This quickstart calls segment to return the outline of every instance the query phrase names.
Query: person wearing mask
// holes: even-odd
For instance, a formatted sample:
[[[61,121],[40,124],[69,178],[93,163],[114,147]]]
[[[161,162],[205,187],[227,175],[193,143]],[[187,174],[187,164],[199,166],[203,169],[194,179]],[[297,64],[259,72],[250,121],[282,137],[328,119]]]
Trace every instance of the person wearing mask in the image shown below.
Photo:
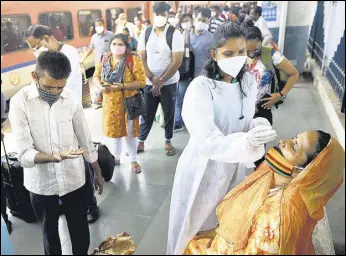
[[[52,29],[46,26],[34,24],[29,27],[26,32],[26,41],[28,45],[33,52],[36,58],[43,52],[48,50],[53,51],[60,51],[68,57],[71,67],[71,72],[69,77],[66,83],[66,87],[73,91],[74,97],[78,103],[82,103],[82,75],[80,71],[80,62],[78,50],[75,47],[68,44],[65,44],[57,40],[53,35]]]
[[[199,13],[195,21],[194,26],[189,35],[190,46],[192,50],[194,59],[194,65],[192,65],[193,68],[192,79],[202,74],[205,64],[209,56],[208,50],[212,42],[213,35],[208,31],[209,26],[209,22],[211,15],[210,9],[206,8],[202,8]],[[182,107],[185,93],[190,81],[182,80],[179,83],[179,90],[177,96],[176,108],[175,117],[176,115],[175,131],[179,131],[184,130],[183,121],[181,115]],[[184,39],[186,35],[183,32]]]
[[[7,212],[6,201],[6,194],[5,187],[3,181],[3,177],[1,174],[1,208],[2,222],[3,220],[6,225],[8,233],[9,234],[13,233],[12,232],[12,223],[9,219]],[[1,89],[1,129],[2,129],[3,124],[6,120],[6,114],[5,116],[6,106],[6,99]],[[1,130],[1,141],[2,142],[4,142],[4,135]],[[2,64],[3,57],[2,55],[1,58],[1,62]],[[1,169],[3,168],[1,164]],[[2,81],[1,79],[1,83],[2,85]]]
[[[243,28],[243,32],[245,35],[247,48],[248,62],[247,68],[254,76],[258,84],[258,91],[256,103],[256,117],[262,117],[267,119],[273,125],[273,120],[272,107],[277,103],[287,97],[290,91],[293,87],[299,77],[299,73],[292,63],[279,52],[269,47],[263,46],[263,39],[262,34],[259,28],[252,25],[254,24],[250,21]],[[280,72],[286,75],[287,79],[284,85],[278,93],[272,93],[272,86],[273,82],[277,87],[281,83],[280,79],[281,77],[276,74]],[[267,65],[269,61],[271,65]]]
[[[168,22],[171,26],[176,27],[177,27],[178,23],[179,23],[179,19],[176,19],[176,13],[172,12],[169,12],[169,15]]]
[[[129,44],[129,50],[132,52],[136,52],[137,46],[137,40],[134,38],[130,36],[129,31],[127,27],[124,27],[122,33],[126,36],[128,44]]]
[[[178,30],[172,30],[167,22],[168,18],[168,13],[170,6],[165,2],[159,2],[154,5],[154,27],[146,29],[145,33],[142,33],[138,45],[138,51],[144,63],[147,80],[147,86],[144,90],[144,98],[146,106],[146,114],[142,116],[140,131],[138,150],[140,152],[144,151],[144,143],[149,134],[153,124],[159,103],[161,103],[164,112],[165,128],[165,150],[167,156],[174,156],[176,152],[171,142],[173,136],[176,93],[177,84],[179,81],[179,74],[178,70],[182,63],[184,50],[184,41],[181,34]],[[146,41],[146,31],[150,31],[147,42]]]
[[[273,37],[264,18],[262,16],[262,9],[260,6],[256,6],[256,7],[251,9],[249,19],[253,21],[255,26],[259,28],[262,34],[263,42],[262,40],[262,45],[265,46],[270,46],[270,43],[273,38]]]
[[[117,24],[116,31],[115,35],[116,34],[122,33],[124,27],[128,28],[129,32],[131,37],[135,37],[135,32],[136,28],[134,24],[132,22],[128,22],[127,17],[128,16],[124,13],[121,13],[119,16],[119,23]]]
[[[210,23],[209,30],[212,34],[214,34],[216,30],[222,23],[226,21],[226,20],[223,16],[221,12],[221,8],[218,6],[213,6],[211,9],[211,19]]]
[[[81,103],[77,103],[72,97],[71,91],[64,88],[71,71],[71,66],[67,57],[59,51],[47,51],[41,53],[37,59],[36,69],[32,73],[33,81],[31,85],[23,88],[11,99],[9,117],[12,128],[12,134],[18,155],[18,159],[24,169],[24,185],[30,193],[31,202],[36,215],[41,224],[43,235],[44,250],[46,255],[61,255],[62,251],[58,230],[60,209],[59,198],[62,202],[62,208],[66,218],[72,245],[73,255],[87,255],[90,239],[87,215],[85,166],[83,158],[92,165],[95,175],[95,187],[101,195],[104,182],[98,162],[98,155],[93,143]]]
[[[328,202],[344,183],[345,151],[338,141],[329,134],[322,131],[306,131],[291,139],[280,140],[280,144],[270,149],[266,155],[266,160],[255,172],[251,174],[240,184],[229,192],[217,207],[216,212],[218,219],[218,226],[208,231],[196,235],[190,242],[185,251],[184,255],[313,255],[320,254],[314,246],[313,239],[319,221],[326,222],[327,218],[324,209]],[[203,205],[200,211],[204,211]]]
[[[142,20],[142,15],[140,15],[138,14],[135,18],[135,22],[134,20],[135,26],[135,38],[138,42],[141,33],[145,30],[144,20]]]
[[[199,13],[200,7],[199,6],[195,6],[193,10],[192,15],[194,21],[195,23],[195,19],[196,20]]]
[[[261,158],[265,152],[264,144],[274,140],[277,135],[267,120],[262,118],[254,119],[257,90],[257,84],[249,73],[245,72],[246,54],[246,42],[238,23],[228,22],[220,26],[214,33],[209,59],[205,67],[205,76],[199,76],[192,81],[186,92],[182,114],[187,129],[191,136],[188,144],[180,158],[176,170],[172,194],[169,223],[167,255],[181,255],[189,242],[199,231],[209,230],[215,227],[217,223],[215,212],[216,207],[230,189],[236,186],[245,179],[246,169],[254,166],[254,162]]]
[[[92,35],[92,36],[88,51],[82,60],[82,64],[95,50],[94,58],[94,62],[95,64],[99,62],[103,54],[110,51],[110,40],[113,36],[114,35],[111,31],[105,30],[105,26],[104,21],[103,19],[97,19],[94,24],[96,33]]]
[[[194,55],[192,51],[191,42],[191,36],[190,34],[193,28],[193,16],[189,13],[184,13],[181,17],[180,21],[180,25],[183,31],[184,47],[185,48],[183,62],[179,70],[180,74],[180,79],[178,85],[176,102],[175,111],[175,123],[174,132],[178,132],[184,130],[183,120],[182,119],[181,114],[184,97],[187,88],[189,84],[193,78],[194,72]]]
[[[111,52],[104,54],[101,60],[96,66],[94,76],[95,83],[103,87],[103,126],[104,134],[112,140],[113,148],[112,152],[115,157],[116,165],[120,165],[120,159],[122,151],[122,141],[125,141],[133,172],[136,173],[141,173],[141,167],[137,161],[137,138],[139,135],[139,117],[135,120],[129,120],[124,105],[124,99],[133,96],[138,93],[138,90],[145,87],[146,81],[144,66],[140,58],[131,54],[127,37],[123,34],[116,34],[111,41]]]
[[[84,57],[81,62],[83,63],[94,51],[95,49],[94,60],[95,65],[100,61],[103,54],[110,51],[110,46],[111,40],[114,35],[111,31],[105,30],[104,24],[104,20],[102,19],[97,19],[94,24],[96,33],[92,36],[88,51]],[[93,88],[94,99],[96,99],[92,101],[97,104],[97,108],[101,108],[102,106],[102,88],[98,87],[94,87],[96,88]]]
[[[135,25],[138,20],[140,24],[144,24],[145,19],[144,16],[143,11],[139,11],[134,19],[134,21]]]

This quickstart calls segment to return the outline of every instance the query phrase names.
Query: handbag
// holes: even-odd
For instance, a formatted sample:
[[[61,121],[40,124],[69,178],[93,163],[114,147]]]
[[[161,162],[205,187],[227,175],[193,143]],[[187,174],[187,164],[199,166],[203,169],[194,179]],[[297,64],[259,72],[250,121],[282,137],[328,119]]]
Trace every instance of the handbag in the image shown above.
[[[124,90],[122,90],[124,99],[124,106],[128,116],[129,121],[130,120],[134,120],[141,116],[142,115],[146,114],[146,109],[143,95],[141,91],[139,91],[133,96],[125,98]]]
[[[101,144],[103,143],[98,143],[94,142],[94,146],[95,146],[98,152],[98,161],[101,171],[103,177],[106,182],[109,182],[111,179],[113,175],[115,166],[115,159],[114,157],[109,150],[106,145]]]
[[[128,115],[128,119],[130,120],[134,120],[141,116],[146,114],[146,109],[143,95],[141,91],[139,89],[135,95],[125,98],[125,94],[123,89],[122,92],[124,100],[124,106],[126,111]],[[127,57],[127,65],[132,75],[133,60],[132,55],[131,55]],[[125,75],[124,73],[123,82],[124,80]]]

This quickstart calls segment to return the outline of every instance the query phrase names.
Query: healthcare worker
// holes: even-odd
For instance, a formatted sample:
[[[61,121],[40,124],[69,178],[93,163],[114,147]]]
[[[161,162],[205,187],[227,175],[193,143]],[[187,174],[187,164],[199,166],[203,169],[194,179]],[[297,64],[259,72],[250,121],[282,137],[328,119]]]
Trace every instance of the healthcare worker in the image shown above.
[[[192,137],[178,162],[172,193],[169,226],[167,254],[182,254],[188,243],[198,232],[212,229],[216,227],[217,223],[215,212],[216,207],[230,189],[234,187],[245,179],[247,167],[254,167],[253,163],[262,157],[265,153],[264,144],[270,142],[276,137],[276,133],[266,119],[262,118],[254,119],[257,90],[257,85],[251,74],[244,71],[247,55],[245,39],[238,24],[232,22],[228,22],[221,25],[215,32],[211,46],[210,57],[205,66],[205,76],[200,76],[193,80],[188,88],[185,96],[182,114],[186,127]]]

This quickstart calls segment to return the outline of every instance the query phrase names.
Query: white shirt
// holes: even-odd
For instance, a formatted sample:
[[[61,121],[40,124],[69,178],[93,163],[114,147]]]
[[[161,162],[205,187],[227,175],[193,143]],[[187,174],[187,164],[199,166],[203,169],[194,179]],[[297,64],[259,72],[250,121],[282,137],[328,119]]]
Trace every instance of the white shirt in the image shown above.
[[[61,52],[67,56],[70,62],[71,66],[71,72],[66,83],[66,88],[68,88],[73,91],[73,95],[79,104],[80,103],[82,102],[82,76],[80,70],[80,62],[78,50],[74,47],[70,45],[64,44],[61,50]]]
[[[265,153],[264,146],[257,150],[253,151],[247,147],[247,132],[254,127],[253,119],[255,112],[255,105],[257,93],[257,84],[250,74],[246,73],[242,82],[243,90],[247,96],[242,100],[239,82],[232,84],[220,81],[214,81],[203,76],[196,77],[190,84],[186,92],[182,113],[183,119],[190,136],[189,142],[178,162],[173,185],[169,221],[167,255],[179,255],[183,253],[188,243],[199,231],[215,228],[217,224],[216,207],[230,189],[236,186],[245,179],[247,163],[254,162],[260,159]],[[243,115],[244,119],[238,119]]]
[[[148,40],[146,47],[145,44],[145,31],[142,32],[139,39],[137,50],[140,51],[146,51],[147,59],[147,64],[149,68],[153,75],[159,77],[164,74],[168,67],[172,62],[172,53],[184,52],[184,40],[181,33],[177,29],[174,31],[172,43],[172,50],[170,49],[166,39],[166,35],[169,25],[167,25],[164,31],[159,37],[155,32],[155,27],[153,28]],[[164,85],[174,84],[178,82],[180,78],[179,71],[177,71],[170,79],[166,81]],[[151,81],[147,77],[147,85],[152,85]]]
[[[72,92],[68,89],[64,89],[58,101],[51,106],[40,98],[34,81],[31,85],[23,88],[11,99],[9,115],[9,119],[11,124],[19,160],[24,169],[24,186],[31,192],[40,195],[56,195],[63,196],[82,187],[85,183],[85,167],[83,157],[71,160],[65,160],[59,163],[35,164],[34,160],[37,153],[42,152],[49,154],[57,153],[63,151],[81,148],[85,150],[84,158],[87,162],[92,163],[97,161],[98,155],[93,143],[88,127],[81,103],[77,103],[72,97]]]
[[[136,27],[134,23],[128,22],[126,22],[125,26],[119,23],[118,22],[116,29],[116,33],[114,34],[123,33],[123,31],[122,31],[124,27],[127,27],[129,31],[129,35],[132,37],[135,37],[135,31]]]
[[[263,39],[264,39],[263,41],[267,43],[265,44],[269,43],[269,38],[272,38],[272,35],[268,27],[266,22],[262,16],[261,15],[257,21],[254,21],[254,25],[260,29],[262,34]]]

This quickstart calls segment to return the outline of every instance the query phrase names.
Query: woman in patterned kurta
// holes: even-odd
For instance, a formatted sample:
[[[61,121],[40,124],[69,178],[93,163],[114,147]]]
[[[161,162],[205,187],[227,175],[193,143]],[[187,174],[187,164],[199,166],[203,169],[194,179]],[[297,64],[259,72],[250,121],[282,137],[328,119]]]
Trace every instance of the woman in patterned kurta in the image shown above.
[[[345,152],[339,142],[322,132],[308,131],[291,140],[282,140],[278,149],[270,150],[267,155],[267,160],[243,182],[228,193],[216,210],[219,224],[216,229],[197,234],[195,238],[191,240],[186,249],[184,254],[191,255],[314,255],[315,251],[312,242],[312,235],[318,221],[325,217],[323,208],[344,182]],[[290,170],[284,176],[282,170]],[[297,166],[304,167],[299,173]]]
[[[128,120],[127,114],[124,105],[124,98],[134,96],[140,88],[144,88],[146,81],[144,66],[140,58],[129,53],[129,46],[125,36],[117,33],[111,43],[111,53],[104,54],[101,61],[96,66],[94,76],[103,89],[103,128],[106,136],[112,138],[113,146],[112,152],[116,159],[116,164],[119,166],[122,147],[122,138],[125,141],[129,157],[132,164],[132,169],[137,173],[141,172],[141,168],[136,159],[137,155],[137,138],[139,135],[139,117],[135,120]]]

